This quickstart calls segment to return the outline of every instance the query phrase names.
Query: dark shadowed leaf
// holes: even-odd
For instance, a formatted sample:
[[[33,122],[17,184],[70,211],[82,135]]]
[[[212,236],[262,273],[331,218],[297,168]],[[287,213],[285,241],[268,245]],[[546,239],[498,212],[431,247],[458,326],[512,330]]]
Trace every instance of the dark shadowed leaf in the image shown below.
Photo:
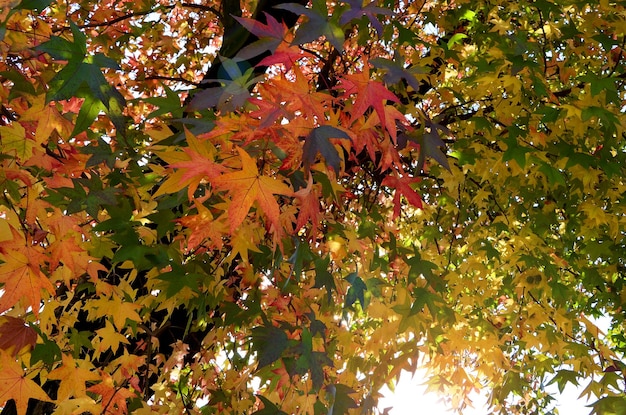
[[[349,135],[345,132],[335,127],[325,125],[313,129],[310,134],[306,137],[303,149],[303,159],[305,170],[309,170],[310,166],[314,161],[319,152],[324,157],[326,164],[338,173],[340,169],[340,159],[336,149],[330,140],[331,138],[350,139]]]

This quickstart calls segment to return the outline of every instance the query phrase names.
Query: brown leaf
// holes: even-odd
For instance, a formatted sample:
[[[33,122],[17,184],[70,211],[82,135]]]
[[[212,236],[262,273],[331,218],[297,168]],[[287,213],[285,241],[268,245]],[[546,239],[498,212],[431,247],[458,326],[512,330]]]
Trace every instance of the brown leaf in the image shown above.
[[[37,338],[37,334],[34,329],[27,325],[23,319],[9,316],[2,316],[0,319],[0,349],[8,352],[14,356],[18,355],[20,351],[27,347],[30,349],[35,345]]]

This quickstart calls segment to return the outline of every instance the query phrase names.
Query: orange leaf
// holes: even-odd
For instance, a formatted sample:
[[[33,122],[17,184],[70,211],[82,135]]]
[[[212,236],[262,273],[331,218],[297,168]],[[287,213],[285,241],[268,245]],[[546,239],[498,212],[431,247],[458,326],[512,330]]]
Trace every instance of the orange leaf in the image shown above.
[[[100,383],[92,386],[87,389],[88,391],[102,396],[101,404],[105,409],[105,413],[116,414],[126,414],[128,411],[126,401],[129,398],[134,396],[134,393],[127,389],[126,388],[116,387],[111,376],[106,373],[102,372],[103,381]]]
[[[51,282],[41,271],[39,267],[45,260],[44,255],[39,251],[37,246],[26,245],[22,236],[12,228],[14,239],[5,243],[0,244],[0,256],[4,262],[0,267],[0,281],[3,285],[4,292],[0,298],[0,313],[5,311],[15,306],[22,300],[27,300],[27,305],[31,306],[34,314],[38,317],[42,295],[42,290],[54,295],[55,289]]]
[[[9,316],[2,316],[0,319],[0,349],[11,353],[16,357],[20,351],[27,347],[30,349],[35,345],[37,338],[37,334],[34,329],[27,325],[23,319]]]
[[[300,189],[294,194],[300,203],[300,208],[297,219],[296,230],[300,230],[310,220],[314,229],[317,228],[319,221],[318,217],[320,210],[320,206],[319,197],[317,189],[313,187],[313,180],[310,174],[306,189],[304,188]]]
[[[61,137],[65,138],[69,137],[73,128],[72,123],[61,115],[55,108],[56,103],[45,103],[45,95],[40,95],[34,98],[32,107],[23,113],[20,119],[22,123],[29,121],[36,122],[37,126],[34,137],[38,144],[46,143],[55,129]]]
[[[273,178],[260,175],[256,165],[256,161],[249,156],[245,150],[238,148],[242,163],[242,170],[231,173],[224,174],[211,181],[216,188],[228,191],[232,198],[228,213],[228,218],[231,233],[241,225],[255,201],[256,201],[277,232],[281,229],[279,220],[280,209],[274,194],[291,195],[292,191],[287,185]]]
[[[16,405],[18,415],[25,415],[27,411],[28,401],[31,398],[43,401],[53,402],[38,384],[33,381],[25,377],[24,371],[12,355],[0,350],[0,406],[3,406],[8,400],[13,399]]]
[[[217,249],[221,249],[223,245],[222,237],[225,232],[225,227],[223,221],[214,219],[210,211],[201,202],[193,201],[199,214],[186,216],[177,220],[177,222],[190,229],[191,233],[186,240],[187,244],[187,251],[193,251],[207,240],[211,243],[207,246],[215,247]]]

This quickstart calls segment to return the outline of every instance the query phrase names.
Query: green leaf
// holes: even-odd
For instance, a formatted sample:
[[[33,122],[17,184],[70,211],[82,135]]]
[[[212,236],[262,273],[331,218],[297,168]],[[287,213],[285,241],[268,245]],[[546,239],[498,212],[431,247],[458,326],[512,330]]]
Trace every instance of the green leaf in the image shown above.
[[[447,43],[447,47],[450,48],[456,44],[462,44],[464,39],[468,38],[467,34],[461,33],[455,33],[450,39]]]
[[[438,268],[436,264],[422,259],[416,247],[414,250],[414,256],[406,260],[406,264],[410,266],[409,273],[408,275],[411,281],[415,281],[420,276],[422,276],[434,290],[439,291],[445,287],[445,281],[438,275],[432,272]]]
[[[185,269],[178,264],[171,262],[172,270],[166,273],[161,274],[156,278],[159,280],[164,281],[165,294],[168,299],[173,297],[182,291],[185,287],[189,288],[193,291],[197,291],[200,283],[204,278],[198,274],[190,274],[186,273]]]
[[[178,94],[166,85],[162,84],[161,86],[165,91],[165,97],[153,97],[144,99],[144,101],[158,107],[159,108],[147,115],[146,119],[150,119],[170,113],[175,117],[181,117],[183,114],[183,108],[181,104],[181,100]]]
[[[53,0],[24,0],[15,8],[17,9],[38,11],[39,12],[43,10],[51,4]]]
[[[318,352],[314,351],[312,354],[312,363],[310,367],[311,378],[314,390],[317,391],[320,389],[323,384],[324,380],[324,367],[326,366],[333,367],[333,361],[329,358],[325,352]]]
[[[359,301],[363,310],[367,307],[365,300],[365,291],[367,291],[367,287],[366,285],[356,272],[352,272],[344,279],[351,284],[346,294],[345,299],[345,303],[344,308],[348,308],[352,306],[357,300]]]
[[[32,83],[18,71],[1,71],[0,76],[12,81],[13,85],[11,88],[11,92],[9,96],[9,102],[15,95],[19,95],[21,93],[25,93],[31,95],[35,95],[36,93],[35,89]]]
[[[422,287],[416,287],[413,291],[413,297],[415,300],[411,308],[411,316],[420,313],[424,308],[425,305],[431,314],[431,315],[436,316],[440,308],[436,303],[442,303],[441,298],[437,295]]]
[[[252,329],[251,339],[252,343],[251,348],[258,353],[258,368],[261,368],[271,364],[280,358],[282,354],[288,345],[288,339],[286,333],[277,327],[271,326],[259,326]]]
[[[608,396],[600,399],[591,405],[586,406],[594,408],[591,415],[623,415],[626,411],[626,398],[623,396]]]
[[[85,56],[81,54],[82,48],[78,45],[60,37],[55,36],[51,36],[49,40],[37,46],[35,50],[49,54],[55,60],[68,60],[76,59],[77,56],[81,59]]]
[[[108,83],[99,67],[106,67],[115,69],[119,67],[116,62],[100,53],[86,57],[86,36],[74,23],[69,22],[73,36],[73,42],[54,36],[48,41],[38,46],[37,50],[48,53],[54,59],[68,61],[60,71],[50,80],[47,95],[47,101],[56,101],[79,97],[85,99],[78,116],[72,135],[76,135],[87,130],[98,114],[102,111],[106,112],[117,129],[117,133],[122,137],[125,133],[125,120],[123,116],[125,101],[122,95]]]
[[[539,171],[543,173],[546,177],[547,181],[551,184],[559,184],[565,186],[565,179],[561,171],[553,167],[547,163],[542,161],[540,164]]]
[[[308,265],[313,258],[312,253],[308,244],[304,243],[299,239],[295,239],[295,249],[293,254],[287,261],[292,264],[292,272],[290,273],[289,278],[293,275],[298,280],[301,278],[304,267]],[[285,287],[286,287],[289,281],[290,280],[286,280]]]
[[[519,145],[515,138],[508,138],[503,140],[507,146],[507,150],[503,153],[503,161],[515,160],[520,167],[524,168],[526,164],[526,153],[533,151],[528,148]]]
[[[599,119],[608,132],[613,133],[616,131],[616,125],[620,125],[620,121],[618,117],[612,112],[604,108],[595,106],[591,106],[583,109],[581,113],[581,118],[583,122],[590,120],[593,116]]]
[[[49,340],[44,333],[39,332],[40,337],[43,339],[43,343],[37,343],[32,351],[30,359],[30,364],[33,365],[38,362],[42,362],[45,364],[50,366],[54,363],[62,359],[62,354],[59,345],[55,341]]]
[[[327,298],[329,304],[332,299],[332,291],[337,291],[336,285],[332,274],[329,270],[330,264],[330,256],[326,256],[325,258],[319,258],[314,261],[315,267],[315,282],[314,287],[317,288],[326,287],[327,293]]]
[[[569,370],[563,369],[558,371],[557,371],[556,375],[545,385],[547,386],[556,383],[560,393],[562,393],[567,383],[571,383],[575,386],[579,386],[578,379],[580,373]]]
[[[356,401],[349,395],[356,393],[353,389],[345,385],[341,384],[336,384],[334,385],[329,385],[327,388],[330,394],[334,396],[334,399],[328,411],[327,415],[343,415],[348,413],[349,409],[358,408]]]
[[[72,132],[72,136],[75,136],[84,131],[86,131],[98,115],[100,112],[105,110],[105,106],[101,102],[96,100],[91,96],[87,96],[84,101],[80,108],[73,131]]]

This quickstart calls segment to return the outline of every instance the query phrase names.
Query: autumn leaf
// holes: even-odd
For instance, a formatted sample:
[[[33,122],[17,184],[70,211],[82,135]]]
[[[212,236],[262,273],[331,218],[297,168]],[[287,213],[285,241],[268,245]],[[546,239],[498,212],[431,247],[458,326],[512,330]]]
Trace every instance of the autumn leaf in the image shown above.
[[[407,201],[417,208],[422,208],[422,197],[409,185],[420,181],[420,178],[412,177],[406,175],[396,174],[398,175],[388,176],[383,180],[382,184],[387,186],[395,190],[393,202],[394,202],[394,218],[400,216],[401,204],[401,196],[405,197]]]
[[[86,383],[99,380],[100,376],[90,368],[89,362],[81,361],[77,361],[70,355],[63,354],[62,359],[62,364],[48,374],[49,379],[59,380],[60,384],[57,394],[57,400],[62,401],[72,397],[78,398],[86,396]]]
[[[252,205],[256,202],[273,226],[275,232],[282,232],[279,218],[280,208],[274,195],[291,196],[293,192],[289,187],[279,180],[266,176],[260,175],[255,162],[246,151],[238,147],[237,149],[241,159],[242,170],[221,175],[212,180],[213,185],[218,189],[227,191],[232,199],[228,212],[228,220],[231,233],[239,227],[247,215]]]
[[[624,275],[626,146],[623,135],[624,33],[623,5],[615,2],[566,9],[544,0],[523,8],[503,2],[409,2],[304,0],[176,2],[74,0],[70,6],[49,0],[0,0],[0,363],[0,406],[13,399],[23,415],[30,397],[46,400],[47,385],[58,385],[54,412],[67,414],[175,412],[337,415],[376,412],[382,386],[396,383],[402,370],[425,370],[429,387],[447,398],[444,403],[461,413],[480,384],[491,397],[482,413],[547,412],[566,385],[588,384],[582,395],[595,395],[590,411],[621,414],[624,400],[614,386],[624,385]]]
[[[318,226],[320,209],[319,196],[317,188],[313,186],[313,178],[310,174],[306,187],[300,189],[293,194],[300,203],[300,207],[296,224],[296,230],[299,230],[305,226],[310,221],[314,229]]]
[[[351,120],[352,122],[363,115],[370,107],[374,109],[380,120],[383,126],[387,126],[386,120],[385,109],[386,101],[399,102],[398,98],[380,82],[371,80],[369,74],[369,67],[366,60],[362,66],[367,69],[354,74],[345,75],[342,79],[340,84],[344,91],[345,98],[355,93],[356,97],[351,112]]]
[[[12,8],[16,7],[20,2],[20,0],[0,0],[0,22],[4,23]]]
[[[224,171],[224,167],[215,161],[215,149],[210,142],[198,140],[189,130],[185,129],[185,134],[189,147],[183,149],[184,155],[176,155],[184,160],[169,164],[169,168],[178,169],[179,173],[174,180],[170,179],[167,183],[179,188],[188,186],[188,196],[191,201],[195,192],[201,182],[213,179]],[[164,193],[168,187],[165,183],[159,190],[158,195]],[[166,153],[160,153],[162,157],[167,158]]]
[[[29,246],[19,242],[21,238],[16,230],[12,229],[14,240],[0,243],[0,257],[4,262],[0,268],[0,282],[4,291],[0,299],[0,312],[4,312],[22,302],[26,302],[27,306],[32,307],[34,315],[38,316],[43,292],[51,295],[54,294],[54,287],[47,276],[40,270],[39,265],[45,263],[45,258],[36,246]]]
[[[52,401],[39,385],[27,377],[23,369],[12,355],[2,350],[0,353],[0,404],[5,404],[8,400],[13,399],[16,405],[18,415],[26,415],[28,403],[29,399],[36,399],[41,401],[52,402]]]
[[[113,378],[108,374],[103,372],[101,375],[103,381],[88,388],[87,391],[97,394],[101,396],[101,400],[100,402],[103,408],[103,413],[112,414],[126,414],[128,411],[126,400],[136,394],[124,387],[115,385]]]
[[[188,215],[177,220],[177,222],[181,224],[190,230],[190,234],[186,240],[187,246],[186,250],[193,251],[198,247],[206,243],[209,246],[220,249],[223,244],[222,238],[226,233],[226,227],[222,220],[215,220],[209,209],[198,201],[194,201],[197,211],[197,215]]]
[[[37,338],[37,334],[35,330],[26,324],[24,320],[20,318],[8,316],[2,316],[0,319],[0,349],[12,354],[15,356],[26,350],[31,350],[35,345]]]
[[[251,33],[258,37],[257,41],[245,47],[236,55],[243,60],[247,60],[260,54],[266,52],[273,53],[283,41],[288,28],[284,23],[280,23],[269,13],[265,12],[266,24],[254,19],[245,18],[234,16],[237,21]]]
[[[56,131],[60,137],[68,137],[72,130],[72,123],[67,119],[58,111],[53,103],[45,103],[45,96],[40,96],[34,102],[31,108],[22,115],[21,122],[35,122],[37,125],[34,136],[37,144],[47,143],[52,133]]]

